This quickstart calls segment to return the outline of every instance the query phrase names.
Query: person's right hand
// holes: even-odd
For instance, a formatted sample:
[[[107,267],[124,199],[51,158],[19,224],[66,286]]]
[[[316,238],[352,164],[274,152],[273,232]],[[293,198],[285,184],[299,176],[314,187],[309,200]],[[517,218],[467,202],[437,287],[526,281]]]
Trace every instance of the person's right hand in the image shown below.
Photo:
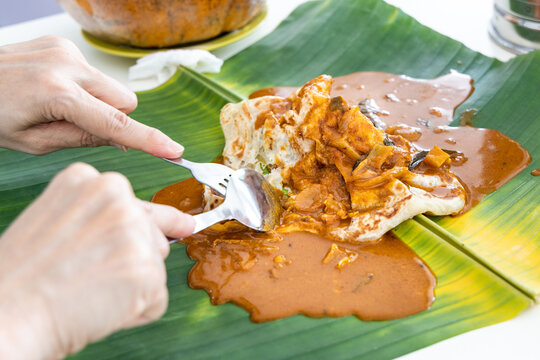
[[[118,173],[99,173],[91,166],[79,163],[71,166],[57,175],[39,198],[20,215],[0,238],[0,359],[58,358],[79,350],[86,344],[101,338],[116,330],[147,323],[160,317],[167,307],[168,297],[164,259],[168,255],[169,247],[166,237],[183,237],[191,234],[195,226],[192,217],[168,206],[148,203],[136,198],[127,179]]]
[[[138,122],[126,115],[137,107],[137,96],[123,85],[89,65],[77,47],[69,40],[52,36],[47,36],[30,41],[0,47],[0,143],[0,147],[8,148],[33,154],[43,154],[64,148],[112,145],[123,149],[132,148],[144,151],[155,156],[170,158],[180,157],[183,152],[183,147],[158,130]]]

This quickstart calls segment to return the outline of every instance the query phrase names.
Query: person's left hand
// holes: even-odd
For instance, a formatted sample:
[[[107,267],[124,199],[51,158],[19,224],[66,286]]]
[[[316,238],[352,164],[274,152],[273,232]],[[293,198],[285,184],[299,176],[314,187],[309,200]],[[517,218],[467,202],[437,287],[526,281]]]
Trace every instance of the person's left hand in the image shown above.
[[[111,145],[121,148],[132,148],[141,150],[156,156],[171,158],[176,158],[182,155],[183,147],[158,130],[135,121],[126,115],[135,109],[137,105],[136,95],[117,81],[107,76],[88,64],[77,47],[69,40],[52,36],[46,36],[32,41],[4,46],[0,48],[0,146],[33,154],[42,154],[65,148]]]

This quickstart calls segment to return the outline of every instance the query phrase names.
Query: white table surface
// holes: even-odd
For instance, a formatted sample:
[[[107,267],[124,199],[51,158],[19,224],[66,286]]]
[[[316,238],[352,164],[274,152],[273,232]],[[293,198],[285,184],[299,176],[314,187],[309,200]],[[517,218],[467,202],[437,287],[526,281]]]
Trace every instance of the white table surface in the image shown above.
[[[408,360],[427,359],[540,359],[540,306],[535,306],[528,309],[512,320],[473,331],[457,336],[399,358]],[[511,58],[512,54],[500,48],[490,40],[487,31],[487,26],[492,13],[492,0],[385,0],[398,7],[422,23],[443,34],[458,40],[470,48],[492,57],[505,61]],[[31,21],[0,28],[0,45],[28,40],[47,34],[59,35],[72,40],[81,50],[90,64],[135,90],[140,90],[154,86],[153,82],[129,82],[127,78],[127,70],[136,60],[116,57],[98,51],[85,42],[81,35],[79,25],[66,14],[60,14]],[[306,0],[269,0],[269,15],[255,32],[236,43],[215,51],[214,54],[224,59],[228,58],[267,34],[299,4]]]

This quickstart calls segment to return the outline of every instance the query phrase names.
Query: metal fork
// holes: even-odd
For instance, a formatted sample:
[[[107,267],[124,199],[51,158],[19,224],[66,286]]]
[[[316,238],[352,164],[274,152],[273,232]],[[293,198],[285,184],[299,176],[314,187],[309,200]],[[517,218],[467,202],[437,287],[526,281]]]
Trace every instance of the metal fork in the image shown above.
[[[280,217],[281,209],[280,200],[272,186],[266,181],[262,175],[251,169],[241,169],[234,171],[222,165],[231,173],[225,184],[218,182],[219,186],[224,189],[226,193],[224,202],[215,209],[200,214],[194,215],[195,225],[194,234],[220,221],[233,219],[253,229],[260,231],[271,231],[277,224]],[[187,166],[185,160],[179,163],[175,161],[174,163],[186,167],[195,164],[196,167],[200,165],[219,165],[217,164],[205,164],[191,163]],[[172,244],[183,239],[171,239],[168,244]],[[196,171],[200,171],[202,167],[198,167]],[[206,179],[207,175],[203,174],[202,177]],[[222,175],[226,173],[219,173]]]
[[[266,232],[272,230],[278,223],[281,211],[280,200],[272,186],[266,181],[262,175],[251,169],[240,169],[233,172],[229,182],[226,196],[224,201],[221,205],[214,209],[194,216],[195,224],[194,234],[223,220],[236,220],[245,225],[253,229]]]
[[[191,171],[193,177],[201,183],[210,187],[221,195],[225,197],[227,189],[227,185],[234,170],[226,166],[215,163],[199,163],[186,160],[182,158],[171,159],[161,158],[164,160],[173,164],[178,165]]]

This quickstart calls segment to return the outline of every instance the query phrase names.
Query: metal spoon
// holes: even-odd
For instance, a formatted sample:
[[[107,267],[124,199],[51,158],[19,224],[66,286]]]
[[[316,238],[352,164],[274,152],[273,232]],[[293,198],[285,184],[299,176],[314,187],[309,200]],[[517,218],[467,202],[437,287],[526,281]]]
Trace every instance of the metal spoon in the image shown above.
[[[266,181],[262,175],[251,169],[239,169],[232,173],[228,183],[225,199],[221,205],[214,209],[194,216],[196,223],[194,234],[223,220],[236,220],[248,227],[260,231],[271,231],[278,223],[281,211],[280,201],[273,187]],[[181,239],[170,240],[171,244]]]

